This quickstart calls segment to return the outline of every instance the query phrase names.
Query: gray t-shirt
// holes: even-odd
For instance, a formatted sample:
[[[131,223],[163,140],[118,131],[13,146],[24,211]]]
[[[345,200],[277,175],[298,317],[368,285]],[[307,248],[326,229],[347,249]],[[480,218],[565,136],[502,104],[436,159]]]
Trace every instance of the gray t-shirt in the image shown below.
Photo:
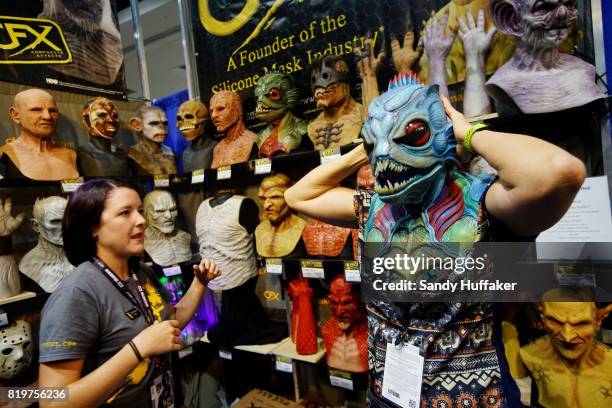
[[[77,267],[75,271],[65,279],[49,298],[42,310],[40,332],[40,363],[45,363],[73,359],[86,358],[81,376],[86,375],[98,367],[115,354],[147,326],[143,313],[132,319],[127,315],[134,311],[135,307],[109,280],[104,273],[90,262],[85,262]],[[146,359],[130,373],[108,406],[117,407],[146,407],[150,405],[150,389],[153,379],[153,362]],[[144,285],[146,294],[156,319],[160,321],[170,319],[169,295],[161,286],[150,269],[141,262],[138,278]],[[134,282],[130,277],[126,285],[140,302],[140,297]],[[170,368],[170,354],[163,357]]]

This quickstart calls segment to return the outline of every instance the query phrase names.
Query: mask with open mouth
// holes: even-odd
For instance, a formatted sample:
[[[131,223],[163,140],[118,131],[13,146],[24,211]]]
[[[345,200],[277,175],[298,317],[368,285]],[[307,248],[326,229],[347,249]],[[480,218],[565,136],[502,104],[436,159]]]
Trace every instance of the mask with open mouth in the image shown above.
[[[206,123],[209,119],[209,112],[205,105],[201,101],[195,100],[191,100],[182,103],[179,108],[176,119],[176,126],[188,141],[192,141],[194,140],[204,133]]]
[[[82,114],[82,119],[85,126],[87,127],[89,135],[96,137],[98,136],[110,139],[114,138],[118,131],[120,123],[117,109],[113,103],[106,98],[99,97],[90,101],[83,107]]]
[[[404,75],[394,79],[390,85],[388,91],[373,101],[369,109],[368,118],[362,129],[362,136],[371,161],[375,180],[374,190],[384,202],[395,204],[416,204],[423,201],[434,183],[442,180],[445,176],[446,163],[457,161],[455,151],[456,145],[451,124],[447,118],[439,96],[437,86],[426,87],[418,82],[413,75]]]

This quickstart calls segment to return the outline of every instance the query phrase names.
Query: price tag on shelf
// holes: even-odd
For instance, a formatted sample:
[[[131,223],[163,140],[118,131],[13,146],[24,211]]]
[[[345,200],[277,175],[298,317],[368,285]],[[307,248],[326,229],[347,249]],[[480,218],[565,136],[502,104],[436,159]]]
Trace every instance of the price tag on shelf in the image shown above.
[[[288,373],[292,373],[293,371],[293,367],[292,360],[289,358],[280,356],[276,356],[275,363],[276,370],[279,371]]]
[[[254,174],[257,175],[263,174],[267,174],[271,173],[272,167],[272,163],[270,159],[268,158],[261,158],[255,160],[255,167]]]
[[[361,282],[359,267],[359,263],[355,261],[345,261],[344,264],[345,278],[346,282]]]
[[[219,357],[226,360],[232,360],[232,354],[230,350],[224,349],[220,349],[219,352]]]
[[[332,386],[334,386],[352,391],[353,389],[353,382],[351,374],[347,372],[337,370],[329,369],[329,375],[330,381]]]
[[[162,270],[164,274],[166,277],[170,277],[174,276],[179,275],[182,273],[180,266],[176,265],[172,265],[174,266],[167,267]]]
[[[192,175],[191,184],[197,184],[204,183],[205,176],[205,172],[204,169],[193,170]]]
[[[0,327],[4,326],[9,324],[9,321],[7,313],[1,312],[0,313]]]
[[[324,279],[325,277],[324,270],[322,261],[305,260],[301,260],[301,269],[303,278]]]
[[[217,168],[217,180],[230,179],[231,177],[231,166],[225,166]]]
[[[282,274],[283,270],[282,258],[266,258],[265,263],[265,268],[267,273],[270,274]]]
[[[320,163],[323,164],[341,157],[341,152],[339,147],[335,147],[326,149],[320,151]]]
[[[76,178],[74,179],[68,179],[62,180],[61,184],[62,190],[65,193],[71,193],[75,191],[83,184],[84,180],[83,178]]]
[[[168,175],[154,175],[154,186],[157,187],[169,187],[170,185],[170,180]]]
[[[181,359],[193,353],[193,347],[191,346],[189,346],[183,349],[178,352],[179,359]]]

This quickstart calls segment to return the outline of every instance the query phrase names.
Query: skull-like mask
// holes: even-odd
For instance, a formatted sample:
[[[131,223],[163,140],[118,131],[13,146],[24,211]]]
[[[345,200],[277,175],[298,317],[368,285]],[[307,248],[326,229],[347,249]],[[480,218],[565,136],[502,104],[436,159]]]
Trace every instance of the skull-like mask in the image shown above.
[[[13,379],[20,375],[29,368],[32,361],[33,347],[31,339],[31,331],[30,324],[23,320],[18,320],[8,326],[0,329],[0,379]]]
[[[176,126],[188,141],[192,141],[204,133],[205,125],[209,118],[209,112],[205,105],[201,102],[196,100],[188,101],[181,104],[178,111],[176,119]]]
[[[102,97],[98,97],[85,105],[82,111],[82,120],[88,130],[89,135],[96,137],[98,136],[110,139],[114,138],[119,129],[119,117],[118,112],[114,104],[109,100]]]
[[[362,135],[365,147],[368,152],[375,176],[375,191],[383,201],[394,204],[417,204],[423,202],[431,187],[445,178],[445,166],[447,162],[456,162],[456,144],[451,123],[447,118],[436,86],[426,87],[419,83],[414,76],[404,75],[393,80],[386,92],[371,103],[368,114],[368,118],[362,129]]]
[[[40,239],[43,239],[55,245],[63,246],[62,225],[62,221],[67,203],[65,198],[56,196],[52,196],[42,199],[37,199],[34,206],[33,211],[32,226],[35,232],[39,235]]]
[[[143,204],[148,227],[155,228],[164,234],[171,234],[175,229],[175,223],[178,213],[176,203],[171,194],[166,191],[154,190],[145,197]]]

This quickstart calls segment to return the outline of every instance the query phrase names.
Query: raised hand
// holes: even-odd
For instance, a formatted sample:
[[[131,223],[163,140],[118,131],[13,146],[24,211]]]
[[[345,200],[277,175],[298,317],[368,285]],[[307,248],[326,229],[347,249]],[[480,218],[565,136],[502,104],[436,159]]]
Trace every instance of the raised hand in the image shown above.
[[[395,35],[391,35],[391,41],[392,59],[398,73],[410,71],[413,65],[420,57],[423,50],[419,46],[415,51],[414,46],[414,41],[415,37],[414,32],[410,30],[404,35],[403,45],[400,45],[399,41]]]
[[[373,40],[372,36],[368,33],[364,42],[365,46],[365,50],[357,47],[353,50],[356,58],[357,67],[362,80],[366,77],[375,77],[379,66],[382,61],[386,56],[386,51],[383,40],[381,48],[377,56],[374,53],[374,44],[372,44]]]
[[[456,36],[456,32],[452,31],[447,37],[446,33],[446,29],[448,22],[449,14],[445,13],[440,21],[438,19],[432,11],[431,22],[425,25],[423,37],[423,45],[430,61],[443,62],[450,51],[451,47]]]
[[[466,14],[466,21],[460,18],[457,18],[459,29],[458,35],[463,44],[467,64],[472,59],[482,57],[486,52],[489,49],[492,39],[496,32],[496,29],[493,25],[488,32],[485,32],[485,22],[484,11],[480,9],[477,16],[477,21],[475,22],[471,12],[469,10]]]
[[[215,262],[211,260],[207,259],[203,259],[199,265],[194,265],[193,267],[195,276],[201,284],[202,283],[205,287],[209,281],[213,280],[221,274],[219,269]]]
[[[23,221],[26,215],[25,213],[21,213],[14,217],[11,215],[12,207],[12,202],[10,198],[6,198],[3,204],[0,198],[0,236],[8,236],[12,234],[20,225]]]

